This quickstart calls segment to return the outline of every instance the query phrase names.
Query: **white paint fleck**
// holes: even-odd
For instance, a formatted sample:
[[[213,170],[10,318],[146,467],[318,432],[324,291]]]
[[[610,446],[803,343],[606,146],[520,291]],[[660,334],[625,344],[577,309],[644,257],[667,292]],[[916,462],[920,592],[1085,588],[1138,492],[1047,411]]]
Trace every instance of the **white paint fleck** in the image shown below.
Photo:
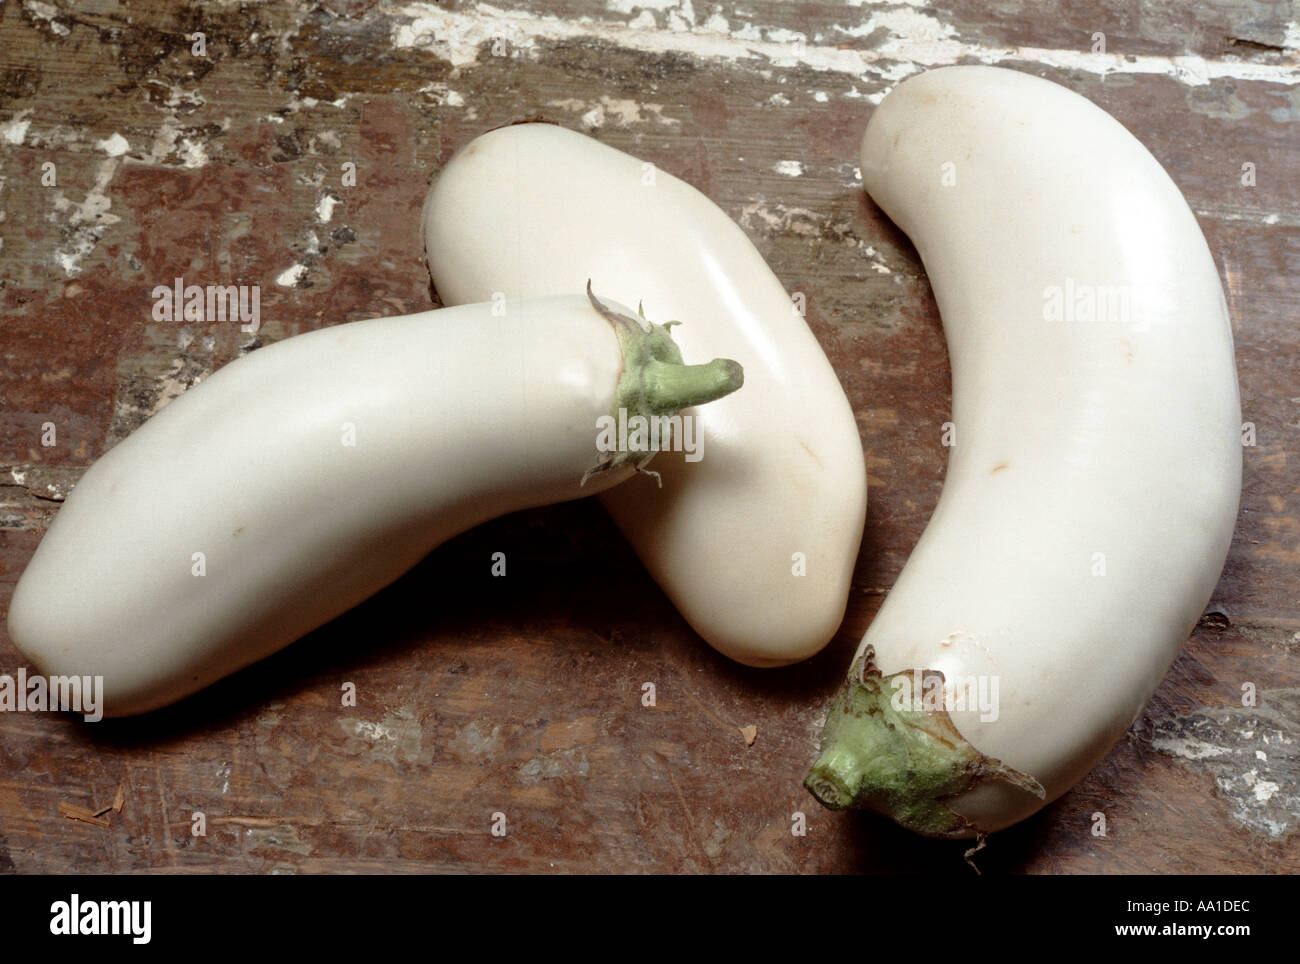
[[[4,143],[13,146],[19,146],[23,144],[31,123],[30,117],[32,110],[28,109],[20,112],[8,122],[0,125]]]
[[[96,146],[107,153],[111,157],[116,157],[124,154],[129,150],[130,144],[122,134],[114,132],[110,137],[96,142]]]
[[[1254,783],[1253,789],[1255,800],[1260,803],[1267,803],[1272,796],[1278,791],[1279,785],[1273,782],[1260,780]]]
[[[873,246],[867,245],[863,249],[863,253],[871,259],[869,266],[877,273],[887,275],[892,274],[891,270],[884,262],[883,258]],[[977,641],[975,647],[983,649]]]
[[[820,236],[818,222],[823,218],[811,209],[781,205],[769,207],[766,202],[760,200],[744,206],[741,211],[740,220],[741,227],[751,227],[756,221],[773,233],[785,233],[813,237]]]
[[[297,285],[306,273],[307,267],[300,263],[296,263],[278,275],[276,279],[276,284],[285,287],[293,287]]]
[[[325,130],[313,136],[309,144],[309,151],[312,153],[320,153],[317,142],[329,148],[336,150],[340,149],[342,145],[341,140],[336,132],[332,130]]]
[[[780,92],[778,92],[771,95],[766,102],[771,105],[780,107],[784,106],[788,106],[791,102],[789,98]]]
[[[777,162],[773,167],[774,172],[786,177],[795,178],[800,177],[804,172],[804,167],[802,163],[796,160],[783,160]]]
[[[183,168],[192,169],[204,166],[210,161],[206,152],[206,145],[188,138],[181,138],[179,153]]]
[[[388,740],[395,741],[397,736],[392,729],[379,722],[360,720],[349,720],[350,726],[344,726],[355,737],[372,741]]]
[[[619,99],[603,96],[595,103],[576,98],[555,99],[547,102],[547,106],[575,113],[581,112],[581,121],[586,128],[595,129],[610,123],[622,127],[653,122],[666,127],[680,127],[681,121],[663,115],[664,105],[655,103],[647,103],[629,99]]]
[[[336,198],[326,193],[320,200],[316,206],[316,214],[320,223],[327,223],[331,220],[334,209],[338,202]]]
[[[453,107],[465,107],[465,100],[462,94],[450,88],[446,82],[432,82],[418,89],[417,93],[427,94],[436,103]]]
[[[823,91],[816,91],[813,95],[814,101],[820,103],[827,103],[829,100],[829,96],[827,92]]]

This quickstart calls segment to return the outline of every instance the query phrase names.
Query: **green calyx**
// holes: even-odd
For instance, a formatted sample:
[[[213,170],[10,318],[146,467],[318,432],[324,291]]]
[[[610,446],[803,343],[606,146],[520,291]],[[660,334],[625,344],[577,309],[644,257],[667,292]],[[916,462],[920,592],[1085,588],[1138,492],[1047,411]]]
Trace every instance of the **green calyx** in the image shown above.
[[[1035,779],[979,752],[961,736],[946,710],[922,707],[910,698],[915,672],[908,670],[883,678],[874,664],[874,650],[869,646],[854,666],[827,714],[819,755],[803,784],[822,804],[832,810],[863,809],[886,815],[902,826],[929,837],[961,838],[981,831],[948,807],[945,801],[987,780],[1002,780],[1043,799],[1045,791]],[[942,673],[923,670],[922,677],[938,676],[942,686]],[[894,682],[907,677],[907,686]]]
[[[666,419],[676,415],[683,409],[716,400],[733,392],[744,384],[742,365],[730,359],[715,359],[704,364],[686,365],[669,330],[680,322],[672,321],[657,325],[645,319],[643,312],[639,319],[610,309],[595,296],[589,279],[586,293],[594,309],[612,325],[619,340],[624,369],[616,389],[615,401],[610,416],[616,424],[637,424],[636,419],[644,419],[647,426],[655,419]],[[646,433],[653,441],[644,448],[614,447],[600,452],[597,462],[583,475],[582,484],[593,475],[632,465],[637,471],[659,477],[643,468],[655,454],[664,448],[668,440],[665,433]]]

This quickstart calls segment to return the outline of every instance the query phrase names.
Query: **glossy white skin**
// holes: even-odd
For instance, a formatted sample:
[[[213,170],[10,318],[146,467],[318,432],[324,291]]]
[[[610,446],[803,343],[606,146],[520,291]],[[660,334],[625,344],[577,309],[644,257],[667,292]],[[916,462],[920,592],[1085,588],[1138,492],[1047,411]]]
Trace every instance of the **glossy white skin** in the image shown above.
[[[642,301],[651,321],[681,320],[672,333],[687,358],[733,357],[745,368],[745,389],[695,411],[704,440],[702,460],[687,464],[679,452],[661,453],[653,468],[663,474],[663,488],[638,478],[601,498],[651,574],[701,637],[730,658],[752,666],[780,666],[812,656],[830,640],[842,620],[867,509],[865,463],[853,411],[827,358],[782,285],[738,226],[703,194],[659,169],[651,187],[642,182],[649,165],[583,135],[548,124],[531,123],[494,130],[469,143],[443,169],[424,203],[424,241],[433,282],[446,305],[487,300],[497,291],[518,298],[580,290],[591,277],[596,289],[631,305]],[[794,576],[794,553],[804,553],[806,576]]]
[[[988,832],[1015,823],[1066,791],[1103,757],[1139,714],[1188,637],[1217,583],[1234,529],[1241,479],[1240,412],[1230,324],[1215,263],[1194,217],[1174,183],[1142,145],[1107,113],[1065,88],[1009,69],[963,66],[932,71],[900,84],[878,107],[863,138],[861,171],[868,193],[915,243],[935,292],[952,361],[955,437],[939,507],[865,637],[884,674],[918,667],[941,670],[949,677],[999,676],[1000,716],[980,723],[978,711],[951,714],[962,735],[979,750],[1039,780],[1047,790],[1047,802],[1002,783],[988,783],[952,800],[953,809]],[[1044,287],[1063,284],[1068,275],[1078,284],[1147,286],[1154,302],[1148,331],[1120,321],[1044,321]],[[956,185],[941,184],[946,162],[955,164]],[[1105,575],[1093,575],[1097,552],[1104,553]]]
[[[395,580],[441,542],[485,520],[513,511],[585,496],[628,477],[624,468],[579,482],[596,459],[596,419],[610,411],[623,362],[612,326],[581,295],[507,304],[505,317],[493,316],[491,305],[475,305],[339,325],[288,339],[236,360],[178,398],[91,466],[60,510],[16,588],[8,615],[11,639],[43,674],[102,675],[109,716],[139,714],[179,699],[297,640]],[[206,576],[192,575],[194,552],[206,555]],[[355,427],[355,446],[344,446],[345,422]]]

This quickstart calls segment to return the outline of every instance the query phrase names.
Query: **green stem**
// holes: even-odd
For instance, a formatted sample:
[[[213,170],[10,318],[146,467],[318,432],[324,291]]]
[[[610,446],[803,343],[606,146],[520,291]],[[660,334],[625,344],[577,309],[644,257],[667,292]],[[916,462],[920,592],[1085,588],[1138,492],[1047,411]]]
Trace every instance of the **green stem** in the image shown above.
[[[735,391],[744,384],[742,365],[730,359],[715,359],[707,363],[686,365],[669,330],[679,322],[672,321],[659,325],[611,310],[595,296],[589,279],[586,292],[592,305],[613,327],[618,337],[624,365],[610,415],[617,422],[632,423],[632,419],[674,416],[683,409],[717,400]],[[618,449],[603,451],[583,479],[630,464],[641,472],[657,450],[653,447],[646,450]]]
[[[655,414],[674,413],[684,408],[704,404],[727,395],[743,386],[743,369],[736,361],[721,358],[702,364],[686,365],[653,359],[645,363],[640,373],[641,399],[646,409]]]
[[[828,712],[820,752],[803,784],[828,809],[863,809],[880,813],[913,831],[932,837],[961,837],[980,830],[948,807],[946,801],[988,779],[1003,780],[1043,799],[1045,791],[1035,779],[982,754],[961,735],[944,708],[930,708],[911,699],[915,679],[943,675],[934,671],[904,671],[884,678],[875,667],[873,651],[869,646],[852,670]]]

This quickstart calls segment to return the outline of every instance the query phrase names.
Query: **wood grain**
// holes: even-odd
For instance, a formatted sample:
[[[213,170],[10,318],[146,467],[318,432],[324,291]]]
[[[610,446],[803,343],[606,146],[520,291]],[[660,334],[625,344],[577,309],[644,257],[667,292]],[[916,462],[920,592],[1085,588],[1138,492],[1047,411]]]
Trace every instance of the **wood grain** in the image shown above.
[[[0,871],[195,872],[968,872],[960,844],[923,841],[882,821],[823,812],[799,785],[837,679],[933,510],[943,481],[949,374],[939,319],[915,250],[863,194],[854,168],[857,142],[876,101],[903,74],[947,61],[991,60],[1063,83],[1107,109],[1141,138],[1188,196],[1222,272],[1234,325],[1245,418],[1255,423],[1236,538],[1213,607],[1129,736],[1077,788],[1030,821],[996,836],[978,859],[985,873],[1297,872],[1297,803],[1279,809],[1280,836],[1240,818],[1241,794],[1221,788],[1206,765],[1166,748],[1209,707],[1240,713],[1244,682],[1286,728],[1300,678],[1300,391],[1295,382],[1300,294],[1300,109],[1294,4],[1037,3],[948,0],[923,7],[771,2],[653,5],[508,0],[391,6],[359,0],[247,5],[96,2],[0,5],[0,608],[76,477],[168,400],[244,351],[312,328],[430,305],[416,222],[426,184],[455,150],[489,127],[538,113],[644,158],[698,186],[740,223],[790,290],[807,295],[810,323],[836,368],[859,420],[872,490],[850,611],[835,641],[817,658],[781,672],[740,668],[709,650],[676,613],[592,501],[511,516],[459,537],[382,594],[276,656],[177,706],[142,719],[86,724],[59,714],[0,713]],[[150,290],[179,277],[190,283],[260,285],[262,330],[154,322]],[[125,805],[101,827],[60,815],[61,804],[99,812],[122,785]],[[1295,796],[1296,756],[1280,754],[1256,774]],[[22,659],[0,633],[0,671],[13,672]],[[492,552],[507,552],[509,577],[489,576]],[[191,54],[193,31],[205,33],[206,56]],[[807,835],[790,833],[795,812],[806,815]],[[656,705],[642,705],[643,683],[655,683]],[[40,444],[46,422],[55,424],[57,445]],[[347,162],[357,165],[356,187],[340,180]],[[506,836],[491,835],[495,813],[505,814]],[[358,704],[340,705],[349,682]]]

